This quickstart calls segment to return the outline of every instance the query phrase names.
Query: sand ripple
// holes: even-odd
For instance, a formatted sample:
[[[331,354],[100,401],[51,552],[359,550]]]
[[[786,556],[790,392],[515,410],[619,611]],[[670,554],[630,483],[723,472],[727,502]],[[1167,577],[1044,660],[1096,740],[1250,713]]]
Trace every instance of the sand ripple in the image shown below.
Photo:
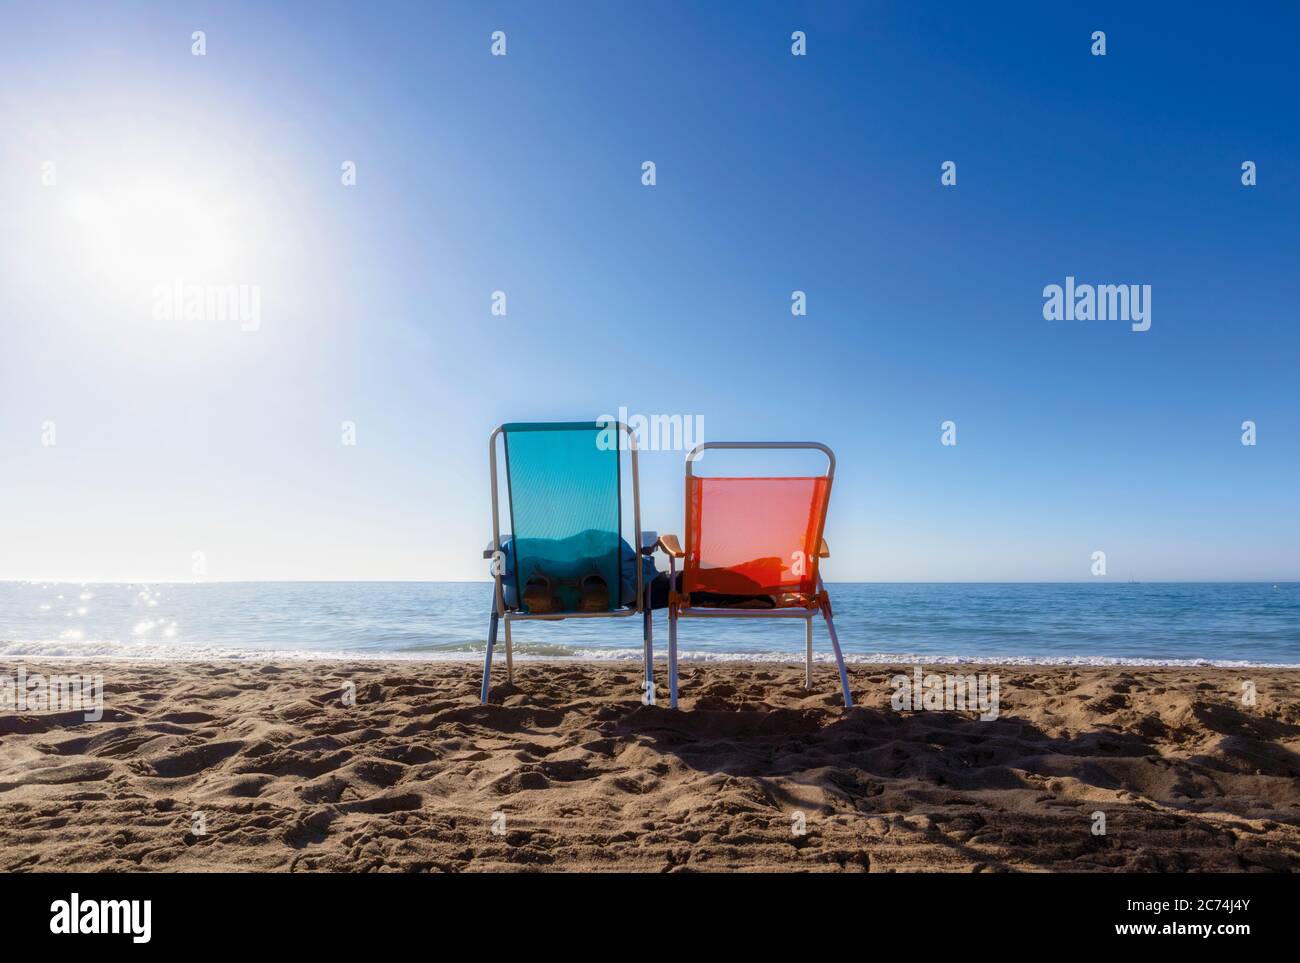
[[[87,723],[78,713],[0,713],[0,869],[369,871],[793,869],[847,871],[942,870],[1300,870],[1300,670],[999,666],[1002,714],[988,723],[969,713],[898,713],[889,709],[891,668],[859,665],[850,672],[859,708],[842,711],[832,668],[818,667],[814,692],[803,691],[801,667],[764,664],[697,664],[683,667],[684,712],[640,704],[636,665],[523,663],[513,689],[498,681],[492,706],[478,706],[475,668],[465,664],[300,662],[29,664],[29,670],[101,672],[107,684],[105,719]],[[1257,686],[1257,705],[1241,705],[1241,685],[1248,676]],[[1106,813],[1107,835],[1090,832],[1096,811]],[[791,832],[801,812],[807,832]]]

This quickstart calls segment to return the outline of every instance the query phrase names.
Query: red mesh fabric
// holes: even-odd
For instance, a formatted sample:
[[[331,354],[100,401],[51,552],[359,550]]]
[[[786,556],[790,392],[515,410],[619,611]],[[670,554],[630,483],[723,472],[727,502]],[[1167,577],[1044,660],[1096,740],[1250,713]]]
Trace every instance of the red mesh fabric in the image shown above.
[[[781,595],[795,592],[811,597],[817,590],[817,552],[831,484],[827,477],[753,478],[709,478],[691,477],[687,479],[687,529],[682,590],[687,594],[701,592],[729,595]]]

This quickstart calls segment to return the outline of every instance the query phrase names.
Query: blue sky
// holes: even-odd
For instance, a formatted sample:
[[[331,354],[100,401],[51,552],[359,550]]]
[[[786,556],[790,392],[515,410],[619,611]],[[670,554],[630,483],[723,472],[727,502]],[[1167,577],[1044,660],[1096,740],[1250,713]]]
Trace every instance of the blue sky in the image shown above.
[[[702,416],[710,440],[813,438],[834,447],[839,462],[828,530],[831,580],[1090,580],[1091,553],[1106,551],[1110,579],[1300,579],[1300,388],[1296,376],[1300,195],[1295,8],[1265,5],[1228,18],[1208,7],[832,4],[630,4],[556,3],[3,5],[0,200],[8,214],[0,245],[0,578],[187,579],[197,550],[211,579],[480,578],[488,521],[486,437],[500,421],[592,418],[616,411]],[[1152,329],[1137,334],[1121,321],[1044,321],[1042,289],[1065,280],[1152,285]],[[180,274],[190,283],[258,285],[260,327],[152,318],[150,286]],[[681,531],[682,452],[643,456],[645,527]],[[793,290],[807,292],[808,317],[790,315]],[[791,56],[791,31],[807,32],[807,56]],[[492,31],[506,31],[507,56],[490,56]],[[1092,31],[1107,32],[1107,56],[1090,55]],[[957,186],[939,184],[943,161],[957,162]],[[1241,186],[1244,160],[1258,164],[1258,186]],[[494,290],[507,292],[508,315],[489,313]],[[957,423],[957,446],[939,444],[943,421]],[[1257,422],[1258,445],[1240,444],[1245,419]],[[357,185],[340,184],[342,162],[356,162]],[[341,422],[356,423],[357,445],[341,445]],[[193,30],[206,32],[206,56],[191,55]],[[640,183],[645,160],[657,164],[656,186]]]

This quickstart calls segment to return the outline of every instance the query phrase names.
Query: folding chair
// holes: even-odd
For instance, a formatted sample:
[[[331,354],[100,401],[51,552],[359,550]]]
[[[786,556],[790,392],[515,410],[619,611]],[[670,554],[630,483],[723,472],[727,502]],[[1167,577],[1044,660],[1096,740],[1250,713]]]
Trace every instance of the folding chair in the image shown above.
[[[831,603],[819,570],[819,560],[830,556],[823,534],[835,463],[833,452],[823,444],[812,442],[706,442],[686,455],[685,551],[675,535],[663,535],[657,544],[670,559],[669,632],[669,682],[671,707],[678,705],[677,624],[679,618],[712,617],[743,618],[804,618],[806,625],[806,689],[812,686],[812,621],[818,611],[824,617],[839,670],[845,706],[853,706],[848,678],[833,619]],[[693,472],[695,460],[708,449],[817,449],[828,459],[826,474],[808,477],[699,477]],[[679,591],[676,576],[678,559],[684,560]]]
[[[507,680],[513,684],[512,623],[516,621],[643,616],[646,701],[654,700],[651,610],[644,570],[645,557],[653,554],[658,536],[641,532],[636,438],[622,423],[590,421],[558,423],[510,423],[496,428],[489,439],[493,538],[483,555],[492,561],[494,588],[481,690],[481,703],[488,702],[492,661],[500,623],[504,622]],[[625,447],[630,457],[635,552],[622,541],[621,454]],[[498,495],[498,437],[502,440],[509,507],[510,534],[502,537]]]

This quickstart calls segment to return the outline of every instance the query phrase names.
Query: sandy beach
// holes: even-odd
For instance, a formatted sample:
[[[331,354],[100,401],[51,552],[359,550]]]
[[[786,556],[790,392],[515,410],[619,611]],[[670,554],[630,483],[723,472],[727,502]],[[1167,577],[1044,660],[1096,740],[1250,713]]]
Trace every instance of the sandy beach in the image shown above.
[[[990,672],[1000,677],[998,718],[982,722],[974,712],[901,712],[891,708],[892,677],[913,667],[854,666],[850,678],[858,707],[843,710],[833,667],[817,666],[814,691],[804,691],[802,666],[735,663],[683,665],[682,712],[641,704],[637,664],[521,663],[513,688],[497,675],[492,706],[477,705],[478,671],[469,663],[353,662],[24,662],[26,672],[102,674],[105,686],[104,719],[89,723],[77,712],[0,711],[0,870],[447,871],[537,870],[726,871],[1283,871],[1300,867],[1300,670],[995,666],[926,671]],[[1255,683],[1256,705],[1242,705],[1243,681]]]

